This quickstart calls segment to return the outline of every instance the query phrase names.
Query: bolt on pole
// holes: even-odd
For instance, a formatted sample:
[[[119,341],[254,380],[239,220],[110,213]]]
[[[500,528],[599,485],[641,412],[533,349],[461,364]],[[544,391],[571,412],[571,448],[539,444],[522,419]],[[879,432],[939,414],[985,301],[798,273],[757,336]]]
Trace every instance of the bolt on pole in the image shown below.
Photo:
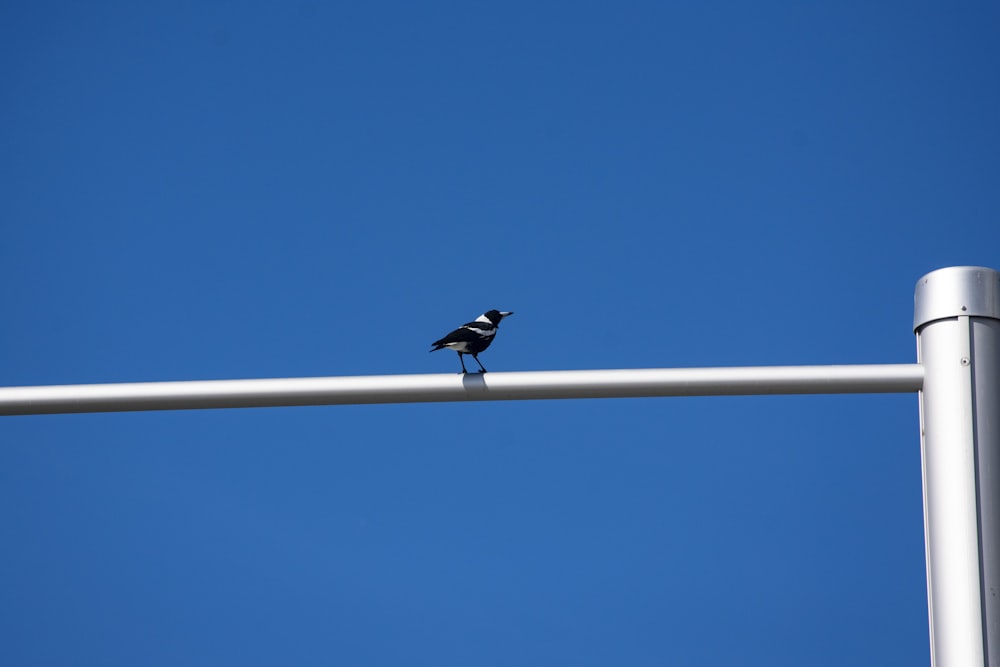
[[[1000,272],[982,267],[950,267],[931,272],[918,281],[915,292],[914,329],[917,337],[918,361],[925,369],[924,383],[919,395],[928,601],[931,657],[933,667],[1000,667]]]

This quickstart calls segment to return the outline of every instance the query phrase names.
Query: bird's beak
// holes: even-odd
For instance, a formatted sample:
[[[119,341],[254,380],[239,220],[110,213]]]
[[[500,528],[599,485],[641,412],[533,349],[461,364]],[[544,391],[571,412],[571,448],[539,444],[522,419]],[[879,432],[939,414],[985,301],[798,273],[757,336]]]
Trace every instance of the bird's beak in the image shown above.
[[[502,318],[504,318],[513,314],[513,312],[505,312],[501,311],[500,314]]]

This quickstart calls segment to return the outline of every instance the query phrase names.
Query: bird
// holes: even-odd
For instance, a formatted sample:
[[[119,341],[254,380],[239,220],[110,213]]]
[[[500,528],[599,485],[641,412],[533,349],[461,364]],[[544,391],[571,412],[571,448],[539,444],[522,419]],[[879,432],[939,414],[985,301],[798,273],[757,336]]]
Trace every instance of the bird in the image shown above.
[[[494,339],[498,326],[502,319],[514,313],[494,309],[488,311],[471,322],[465,324],[433,343],[430,352],[446,348],[452,349],[458,353],[463,374],[468,373],[464,363],[463,354],[470,354],[480,367],[482,373],[488,372],[478,358],[478,354],[487,349]]]

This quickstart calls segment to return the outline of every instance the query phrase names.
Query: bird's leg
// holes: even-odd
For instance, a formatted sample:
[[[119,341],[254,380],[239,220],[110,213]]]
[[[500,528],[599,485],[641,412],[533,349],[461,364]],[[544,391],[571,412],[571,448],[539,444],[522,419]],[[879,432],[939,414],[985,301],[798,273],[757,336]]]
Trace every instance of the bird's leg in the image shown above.
[[[468,372],[465,366],[464,365],[463,353],[459,352],[458,351],[458,355],[460,359],[460,362],[462,366],[462,373],[465,374]]]
[[[482,373],[486,373],[487,371],[485,368],[478,359],[478,358],[477,354],[473,353],[472,356],[479,366],[480,366]]]

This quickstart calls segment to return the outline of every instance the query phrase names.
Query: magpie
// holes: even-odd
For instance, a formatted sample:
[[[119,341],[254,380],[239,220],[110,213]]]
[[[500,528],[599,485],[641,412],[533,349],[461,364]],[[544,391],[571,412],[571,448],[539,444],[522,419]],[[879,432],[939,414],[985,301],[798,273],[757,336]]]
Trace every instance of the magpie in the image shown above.
[[[472,322],[467,323],[438,340],[434,342],[431,352],[445,348],[451,349],[458,352],[463,374],[468,372],[464,364],[463,354],[470,354],[480,367],[483,374],[488,372],[478,359],[478,354],[487,349],[493,341],[499,324],[503,318],[513,314],[512,312],[504,312],[493,309],[488,311]]]

